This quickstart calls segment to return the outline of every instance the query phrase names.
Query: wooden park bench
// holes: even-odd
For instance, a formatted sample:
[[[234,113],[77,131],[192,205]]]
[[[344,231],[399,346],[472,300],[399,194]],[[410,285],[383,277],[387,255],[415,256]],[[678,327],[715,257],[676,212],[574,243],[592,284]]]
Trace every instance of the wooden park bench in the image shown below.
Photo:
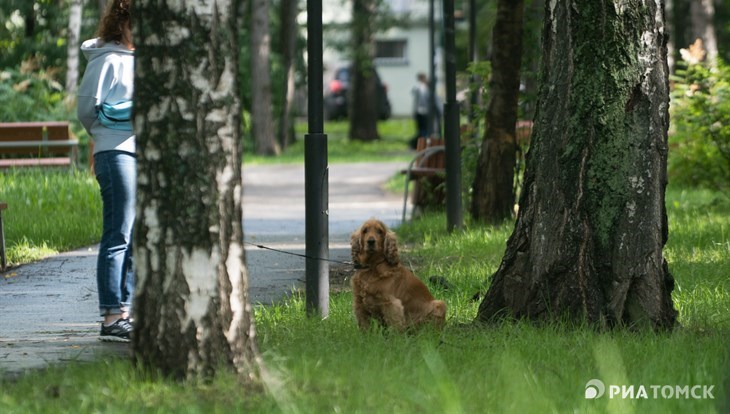
[[[527,120],[519,120],[516,125],[516,140],[519,145],[529,145],[533,126],[533,121]]]
[[[445,177],[445,153],[444,140],[435,138],[424,138],[422,137],[417,140],[416,155],[409,164],[407,169],[401,171],[401,173],[406,175],[402,221],[405,222],[406,212],[410,181],[415,181],[412,197],[412,203],[415,209],[442,202],[445,196],[443,185]],[[428,187],[431,191],[425,191]]]
[[[410,180],[415,182],[412,197],[412,202],[414,209],[442,203],[445,198],[445,190],[443,184],[445,180],[445,148],[443,139],[429,138],[419,138],[417,142],[416,155],[409,164],[407,169],[402,170],[401,173],[406,175],[402,221],[405,222]],[[517,142],[520,146],[529,145],[533,122],[528,120],[521,120],[516,123],[515,137]]]
[[[20,122],[18,123],[0,123],[0,168],[23,167],[55,167],[72,166],[76,164],[78,157],[78,141],[70,134],[68,122]]]

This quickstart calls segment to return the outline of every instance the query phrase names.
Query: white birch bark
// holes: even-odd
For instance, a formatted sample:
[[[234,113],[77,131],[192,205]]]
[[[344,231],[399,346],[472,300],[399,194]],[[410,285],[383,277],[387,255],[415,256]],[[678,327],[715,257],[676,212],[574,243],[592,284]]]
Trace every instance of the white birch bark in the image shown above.
[[[139,20],[134,25],[136,45],[135,128],[137,135],[138,169],[137,219],[135,225],[135,258],[137,283],[134,307],[136,320],[133,343],[136,361],[176,377],[210,377],[221,367],[228,367],[245,376],[255,375],[258,362],[252,311],[247,295],[247,275],[243,246],[240,118],[241,110],[238,94],[238,45],[236,1],[226,0],[159,3],[151,0],[137,0],[135,6]]]
[[[73,106],[78,84],[79,68],[79,55],[80,35],[81,21],[83,6],[83,0],[69,0],[69,7],[68,39],[67,48],[67,67],[65,88],[69,105]]]

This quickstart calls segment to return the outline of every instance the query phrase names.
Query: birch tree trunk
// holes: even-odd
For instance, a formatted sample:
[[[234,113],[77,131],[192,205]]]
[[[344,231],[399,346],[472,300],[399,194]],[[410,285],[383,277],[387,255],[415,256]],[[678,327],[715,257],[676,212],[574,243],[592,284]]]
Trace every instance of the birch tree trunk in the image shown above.
[[[238,94],[237,2],[229,0],[164,2],[135,0],[134,36],[136,48],[135,131],[137,135],[138,172],[137,218],[134,237],[137,286],[134,308],[135,328],[132,342],[136,362],[174,377],[209,378],[222,366],[247,377],[257,373],[257,354],[252,309],[249,303],[242,228],[241,109]]]
[[[373,33],[375,24],[376,0],[354,0],[352,16],[353,65],[350,73],[351,79],[348,94],[348,111],[350,127],[349,132],[349,139],[364,141],[373,141],[379,139],[377,127],[378,112],[377,105],[377,89],[373,65],[373,59],[375,47]]]
[[[67,64],[66,81],[65,89],[69,106],[73,106],[76,94],[78,84],[79,66],[79,52],[80,34],[83,5],[83,0],[69,0],[69,7],[68,41],[67,46]]]
[[[489,99],[486,115],[486,128],[478,159],[473,188],[471,215],[476,220],[491,222],[498,222],[511,217],[514,205],[514,197],[513,182],[517,147],[515,133],[517,118],[523,31],[524,4],[522,0],[499,0],[497,4],[497,17],[493,33],[493,47],[492,72],[489,84]]]
[[[704,48],[707,53],[707,59],[712,65],[716,64],[718,53],[718,48],[716,34],[714,24],[714,18],[715,12],[713,0],[692,0],[690,3],[691,27],[692,36],[691,43],[698,38],[702,39]],[[683,45],[684,48],[689,45]]]
[[[252,134],[256,143],[256,152],[261,155],[280,155],[281,150],[276,140],[273,120],[272,99],[272,90],[270,70],[270,56],[271,46],[269,24],[269,0],[251,0],[251,7],[251,81],[252,105],[251,112]]]
[[[661,0],[558,0],[548,3],[543,31],[542,81],[531,147],[528,156],[518,219],[500,266],[478,311],[477,320],[486,322],[506,317],[546,320],[568,319],[603,326],[624,325],[634,327],[670,328],[675,324],[677,313],[672,304],[673,279],[662,253],[668,234],[665,200],[668,115],[668,78],[665,43],[664,19]]]

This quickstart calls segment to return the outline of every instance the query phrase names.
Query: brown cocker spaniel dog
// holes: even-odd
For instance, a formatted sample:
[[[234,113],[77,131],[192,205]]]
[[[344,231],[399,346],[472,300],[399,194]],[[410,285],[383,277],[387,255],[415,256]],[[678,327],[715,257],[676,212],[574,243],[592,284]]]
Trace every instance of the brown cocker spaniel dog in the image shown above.
[[[400,263],[395,234],[387,228],[384,223],[376,219],[370,219],[351,235],[352,257],[357,270],[352,280],[353,296],[353,308],[359,327],[364,330],[369,328],[372,319],[383,325],[402,330],[425,323],[432,323],[441,328],[445,322],[446,304],[440,300],[435,300],[424,283]]]

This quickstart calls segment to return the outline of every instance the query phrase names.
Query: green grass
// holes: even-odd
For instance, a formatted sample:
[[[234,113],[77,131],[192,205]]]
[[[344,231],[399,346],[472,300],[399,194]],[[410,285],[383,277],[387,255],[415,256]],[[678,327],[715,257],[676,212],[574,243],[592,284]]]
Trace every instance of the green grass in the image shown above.
[[[483,287],[500,262],[512,223],[489,229],[468,225],[465,231],[446,234],[443,214],[432,214],[398,229],[405,263],[411,263],[419,276],[444,275],[454,286],[448,290],[432,287],[433,294],[448,301],[448,324],[442,333],[427,329],[408,335],[385,331],[359,332],[351,312],[351,293],[333,293],[327,320],[307,319],[302,298],[297,296],[277,306],[257,307],[255,312],[259,347],[268,370],[259,388],[244,385],[225,373],[208,384],[172,382],[138,370],[127,361],[103,361],[87,365],[71,364],[0,383],[0,412],[185,412],[318,413],[323,412],[368,413],[577,412],[586,413],[718,413],[730,411],[730,348],[727,341],[730,331],[730,203],[708,191],[670,190],[667,196],[670,236],[665,252],[677,285],[673,295],[681,326],[671,332],[604,332],[555,324],[538,326],[522,322],[479,328],[466,325],[474,319],[479,304],[470,297]],[[584,399],[585,383],[595,377],[608,384],[641,385],[713,385],[714,400],[674,399]]]
[[[667,198],[670,232],[665,254],[671,270],[677,282],[673,297],[675,305],[680,310],[680,320],[685,326],[701,329],[710,329],[714,326],[730,327],[730,211],[728,199],[709,191],[689,191],[679,190],[670,192]]]
[[[585,383],[592,378],[599,378],[610,384],[717,384],[715,394],[721,397],[728,364],[727,348],[721,331],[701,335],[685,330],[665,334],[617,332],[600,334],[588,329],[573,329],[557,325],[538,327],[524,323],[506,324],[484,329],[461,327],[451,320],[443,335],[428,331],[410,336],[372,332],[364,335],[357,331],[349,314],[349,297],[344,295],[335,299],[335,313],[325,322],[296,319],[299,329],[272,328],[266,314],[258,317],[265,357],[288,379],[290,394],[283,411],[322,412],[404,412],[408,413],[497,412],[604,412],[609,404],[623,404],[612,400],[587,401],[583,396]],[[718,401],[651,401],[623,402],[641,412],[712,412]]]
[[[378,122],[378,129],[380,136],[380,140],[371,142],[349,141],[348,136],[349,125],[347,121],[330,121],[325,123],[323,132],[327,135],[328,155],[328,162],[335,163],[377,161],[410,161],[414,153],[408,148],[408,142],[415,132],[412,119],[397,118]],[[283,154],[277,157],[256,156],[250,148],[252,143],[247,141],[244,145],[244,163],[256,164],[267,163],[304,163],[304,151],[305,135],[308,131],[307,121],[301,119],[296,122],[295,127],[296,142],[287,148]]]
[[[8,169],[0,175],[0,200],[8,202],[8,208],[2,213],[6,240],[7,257],[10,265],[16,265],[33,261],[60,252],[97,243],[101,233],[101,202],[97,181],[87,170],[43,169]]]

